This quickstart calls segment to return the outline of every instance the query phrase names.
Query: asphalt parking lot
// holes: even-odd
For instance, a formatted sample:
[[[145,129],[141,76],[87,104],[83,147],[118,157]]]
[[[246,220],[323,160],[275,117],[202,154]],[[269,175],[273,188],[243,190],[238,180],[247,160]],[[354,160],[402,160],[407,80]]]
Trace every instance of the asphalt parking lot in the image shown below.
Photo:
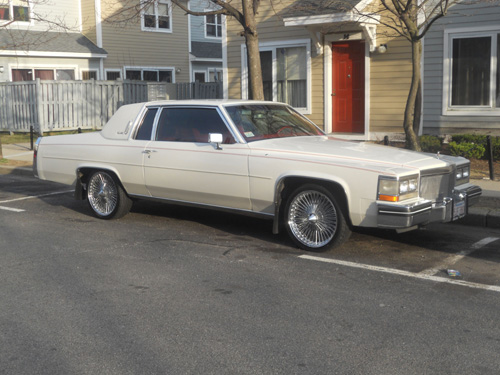
[[[500,229],[446,224],[400,235],[388,231],[359,230],[344,247],[328,253],[307,253],[295,248],[285,235],[272,235],[270,222],[234,215],[147,202],[137,202],[130,214],[119,220],[103,221],[94,217],[84,202],[74,201],[70,187],[15,174],[0,174],[0,293],[3,302],[0,308],[0,373],[66,374],[71,373],[130,374],[188,373],[223,374],[307,374],[350,373],[396,374],[449,373],[496,374],[500,371],[500,325],[497,318],[500,305]]]

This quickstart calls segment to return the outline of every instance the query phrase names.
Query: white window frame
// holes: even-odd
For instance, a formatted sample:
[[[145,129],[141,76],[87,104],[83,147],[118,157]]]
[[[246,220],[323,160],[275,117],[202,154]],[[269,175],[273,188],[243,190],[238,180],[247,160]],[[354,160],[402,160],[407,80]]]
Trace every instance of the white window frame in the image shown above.
[[[307,81],[306,84],[307,106],[303,108],[294,108],[299,112],[303,114],[312,114],[312,80],[311,45],[310,39],[301,39],[297,40],[276,41],[261,43],[259,45],[259,52],[272,51],[272,56],[273,96],[272,100],[277,101],[278,88],[275,77],[277,70],[276,50],[279,48],[306,47],[306,64],[307,68],[306,77]],[[249,96],[248,93],[249,89],[248,84],[248,71],[247,52],[246,45],[242,44],[241,47],[241,52],[242,70],[241,79],[242,99],[247,100]]]
[[[141,9],[141,31],[152,32],[172,33],[173,28],[172,5],[171,0],[156,0],[154,4],[154,9],[156,24],[155,28],[145,26],[145,8]],[[159,13],[158,8],[158,4],[163,4],[167,5],[169,20],[169,29],[163,28],[158,28],[158,19]]]
[[[171,71],[172,73],[172,83],[175,83],[175,74],[176,72],[174,67],[154,67],[132,66],[124,66],[123,69],[122,78],[123,76],[125,80],[126,78],[126,71],[129,70],[140,70],[141,72],[141,79],[143,82],[144,78],[144,72],[147,71],[155,71],[159,73],[161,71]],[[151,81],[149,82],[153,82],[155,81]]]
[[[208,71],[208,82],[218,82],[223,81],[223,69],[221,68],[209,68]],[[217,81],[212,81],[211,78],[211,74],[214,73],[214,75],[219,75],[221,78],[221,80]]]
[[[21,25],[25,25],[30,26],[34,24],[33,17],[33,7],[31,1],[32,0],[27,0],[27,6],[29,9],[29,21],[15,21],[14,18],[14,5],[13,0],[3,0],[9,2],[9,20],[0,20],[0,26],[3,25],[10,24]]]
[[[210,24],[211,25],[215,25],[216,35],[217,33],[217,27],[220,26],[221,28],[221,35],[217,36],[208,35],[208,25],[207,16],[205,16],[204,25],[205,23],[205,38],[210,39],[212,39],[221,40],[223,31],[222,25],[223,23],[223,19],[222,14],[214,14],[215,18],[215,24],[211,23]],[[217,22],[217,18],[219,15],[221,19],[220,24]],[[205,12],[213,11],[213,9],[205,9]]]
[[[442,114],[445,116],[493,116],[500,115],[500,107],[496,107],[496,85],[497,63],[497,58],[500,58],[500,51],[497,51],[497,39],[500,32],[500,26],[483,26],[485,27],[461,28],[445,30],[444,34],[443,63],[443,79]],[[454,39],[470,38],[471,37],[491,37],[492,44],[490,62],[491,66],[490,73],[490,103],[486,106],[451,106],[452,80],[452,48]]]
[[[97,69],[80,69],[80,79],[84,80],[83,79],[83,73],[86,72],[95,72],[96,74],[96,80],[100,80],[99,75],[99,70]]]
[[[107,80],[107,73],[110,72],[115,73],[119,73],[119,77],[118,80],[124,79],[123,78],[123,72],[119,69],[105,69],[104,74],[104,80]]]
[[[12,71],[16,69],[31,70],[32,77],[36,76],[35,75],[35,70],[52,70],[53,72],[54,80],[57,80],[57,70],[74,70],[74,79],[77,80],[81,79],[81,76],[78,76],[79,72],[79,67],[75,65],[63,65],[57,66],[59,65],[37,64],[20,64],[22,65],[14,64],[9,64],[9,80],[12,81],[13,79],[13,75]]]
[[[205,70],[193,70],[192,75],[192,82],[196,82],[195,78],[196,74],[203,74],[204,76],[204,82],[208,82],[207,79],[207,71]]]

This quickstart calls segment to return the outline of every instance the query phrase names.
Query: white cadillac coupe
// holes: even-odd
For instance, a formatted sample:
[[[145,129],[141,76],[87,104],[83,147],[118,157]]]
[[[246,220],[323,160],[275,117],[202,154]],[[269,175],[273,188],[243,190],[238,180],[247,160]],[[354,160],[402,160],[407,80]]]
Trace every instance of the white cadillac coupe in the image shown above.
[[[136,199],[153,199],[173,203],[236,211],[272,219],[275,234],[284,226],[294,242],[303,249],[319,251],[338,246],[348,239],[352,226],[388,228],[404,232],[434,222],[449,222],[465,216],[469,207],[479,199],[482,189],[469,183],[469,161],[464,158],[426,154],[372,144],[348,142],[330,137],[288,105],[271,102],[239,101],[159,101],[122,106],[100,132],[39,138],[36,143],[34,173],[38,178],[74,185],[76,198],[86,199],[95,214],[102,219],[118,218],[126,214]]]

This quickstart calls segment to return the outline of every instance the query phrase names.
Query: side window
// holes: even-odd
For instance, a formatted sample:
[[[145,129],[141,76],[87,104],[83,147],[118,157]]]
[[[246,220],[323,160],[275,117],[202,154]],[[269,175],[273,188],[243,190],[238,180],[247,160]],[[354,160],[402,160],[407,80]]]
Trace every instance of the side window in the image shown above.
[[[224,143],[235,143],[234,139],[227,127],[216,110],[207,108],[166,108],[162,110],[157,131],[156,140],[161,141],[187,142],[204,143],[208,142],[209,133],[219,133],[223,135]]]
[[[143,120],[136,134],[135,140],[151,140],[152,129],[153,127],[155,117],[158,110],[157,108],[151,108],[153,109],[149,109],[143,118]]]

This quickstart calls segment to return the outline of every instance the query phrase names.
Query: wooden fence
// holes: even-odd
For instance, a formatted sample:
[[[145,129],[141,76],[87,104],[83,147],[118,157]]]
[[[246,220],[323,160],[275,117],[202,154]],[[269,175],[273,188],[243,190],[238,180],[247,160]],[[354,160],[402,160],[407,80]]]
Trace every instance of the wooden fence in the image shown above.
[[[201,84],[197,83],[179,84],[133,81],[43,81],[37,79],[36,81],[0,83],[0,131],[23,132],[29,132],[32,125],[36,133],[52,131],[83,129],[100,129],[121,105],[163,99],[201,99],[220,98],[222,92],[220,83],[211,83]]]

